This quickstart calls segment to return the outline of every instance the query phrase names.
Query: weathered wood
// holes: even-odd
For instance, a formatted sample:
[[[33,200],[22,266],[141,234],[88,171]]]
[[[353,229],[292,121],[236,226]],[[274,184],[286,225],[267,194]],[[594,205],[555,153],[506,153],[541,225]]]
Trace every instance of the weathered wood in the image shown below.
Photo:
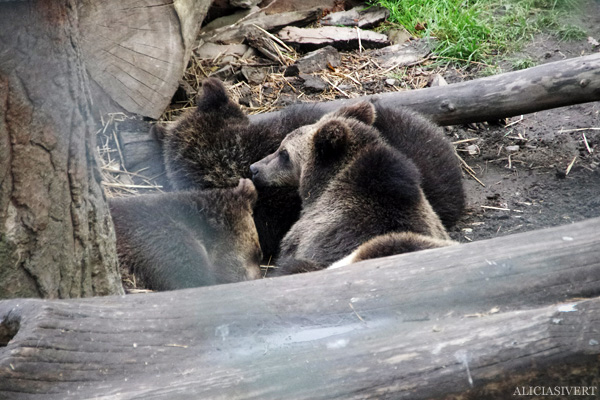
[[[308,51],[313,50],[330,45],[339,49],[358,49],[359,45],[363,48],[379,48],[387,46],[390,44],[387,36],[373,31],[363,30],[359,28],[336,27],[328,26],[317,28],[301,28],[288,26],[278,32],[279,38],[288,44]]]
[[[385,8],[373,6],[367,8],[364,6],[355,7],[349,10],[331,13],[321,19],[321,24],[327,26],[337,26],[341,25],[346,26],[357,26],[363,29],[368,29],[384,21],[389,15],[389,10]]]
[[[123,293],[117,262],[114,231],[101,186],[96,160],[96,140],[87,80],[80,50],[82,39],[80,34],[76,0],[63,0],[50,2],[0,2],[0,298],[17,297],[63,298]]]
[[[543,371],[560,361],[564,366],[591,363],[600,352],[598,341],[600,299],[559,308],[555,302],[600,295],[600,218],[569,225],[455,246],[369,261],[344,268],[236,284],[145,295],[64,301],[13,300],[0,302],[0,342],[9,344],[0,350],[0,397],[38,399],[87,398],[91,397],[144,398],[268,399],[375,398],[411,399],[442,398],[451,393],[488,389],[491,383],[513,376],[512,384],[531,378],[533,370]],[[468,317],[479,312],[479,318]],[[541,375],[539,385],[546,383]]]
[[[345,99],[319,103],[319,107],[325,114],[344,105],[363,100],[381,103],[388,107],[407,107],[424,114],[439,125],[453,125],[473,122],[490,121],[565,106],[600,100],[600,52],[595,54],[558,61],[526,69],[444,86],[399,92],[384,93],[352,99]],[[277,112],[253,115],[251,120],[261,120],[279,117]]]
[[[214,29],[203,29],[200,33],[199,39],[203,42],[217,42],[227,44],[240,43],[244,41],[246,36],[256,25],[268,31],[276,30],[289,25],[298,24],[307,24],[317,19],[322,13],[322,6],[316,7],[284,12],[274,15],[268,14],[267,10],[259,10],[249,13],[235,23]],[[213,24],[220,22],[213,20]]]
[[[344,105],[363,100],[381,103],[388,107],[404,107],[411,108],[424,114],[437,123],[443,125],[451,125],[471,122],[492,120],[564,106],[600,100],[600,52],[592,55],[550,63],[524,70],[507,73],[460,83],[417,90],[379,94],[352,99],[344,99],[316,104],[323,113],[330,112]],[[249,116],[252,123],[280,119],[280,111]]]
[[[92,83],[91,90],[96,114],[103,115],[109,112],[126,111],[154,118],[158,118],[169,103],[178,86],[178,82],[186,67],[201,23],[210,5],[211,0],[142,0],[116,0],[104,1],[82,0],[77,4],[80,21],[79,27],[82,38],[81,52]]]

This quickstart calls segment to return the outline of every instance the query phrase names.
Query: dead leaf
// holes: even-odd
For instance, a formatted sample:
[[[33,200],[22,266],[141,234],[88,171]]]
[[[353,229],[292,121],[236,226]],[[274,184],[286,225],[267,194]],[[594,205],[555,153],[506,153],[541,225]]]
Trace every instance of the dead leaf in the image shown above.
[[[427,22],[423,23],[420,22],[415,25],[415,30],[418,31],[422,31],[427,29]]]

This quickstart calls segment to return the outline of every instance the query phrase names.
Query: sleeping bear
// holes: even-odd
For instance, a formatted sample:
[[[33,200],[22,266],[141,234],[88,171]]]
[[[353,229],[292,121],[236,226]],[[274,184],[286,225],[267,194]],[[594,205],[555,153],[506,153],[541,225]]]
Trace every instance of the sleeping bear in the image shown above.
[[[301,127],[288,135],[282,142],[277,151],[250,167],[254,181],[259,187],[271,185],[297,185],[302,202],[302,211],[299,219],[282,240],[276,274],[286,274],[324,268],[343,258],[369,239],[392,232],[410,232],[442,240],[449,240],[448,235],[440,219],[431,206],[421,187],[421,175],[415,163],[404,154],[390,145],[372,125],[375,118],[375,109],[370,103],[362,102],[341,109],[324,117],[315,124]]]
[[[145,288],[156,290],[170,290],[243,281],[260,277],[260,263],[262,256],[252,215],[252,209],[257,198],[257,192],[249,179],[240,179],[237,188],[185,191],[109,199],[109,205],[116,232],[118,257],[121,267],[130,271]]]

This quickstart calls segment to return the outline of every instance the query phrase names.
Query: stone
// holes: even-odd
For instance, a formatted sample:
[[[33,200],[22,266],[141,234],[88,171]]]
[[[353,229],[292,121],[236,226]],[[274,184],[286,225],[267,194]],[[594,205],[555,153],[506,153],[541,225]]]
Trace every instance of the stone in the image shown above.
[[[331,46],[326,46],[326,47],[313,51],[298,59],[294,65],[299,73],[306,74],[327,69],[331,67],[335,68],[341,65],[341,57],[337,49]]]
[[[247,53],[250,47],[244,44],[235,44],[223,45],[207,42],[209,43],[205,43],[194,50],[195,53],[198,58],[206,60],[213,60],[218,61],[218,59],[224,56],[232,56],[241,58]]]
[[[447,86],[448,84],[441,74],[435,74],[430,77],[430,78],[427,86],[432,87],[443,86]]]
[[[262,84],[266,77],[266,71],[262,68],[247,66],[241,66],[241,72],[244,77],[249,83],[254,84]]]
[[[319,77],[313,75],[305,74],[300,74],[299,76],[303,81],[303,88],[309,91],[316,92],[321,92],[328,88],[328,84],[324,80]]]
[[[415,63],[425,58],[431,51],[431,44],[425,39],[411,41],[403,44],[392,45],[378,50],[373,53],[373,56],[379,65],[385,68],[400,67]]]

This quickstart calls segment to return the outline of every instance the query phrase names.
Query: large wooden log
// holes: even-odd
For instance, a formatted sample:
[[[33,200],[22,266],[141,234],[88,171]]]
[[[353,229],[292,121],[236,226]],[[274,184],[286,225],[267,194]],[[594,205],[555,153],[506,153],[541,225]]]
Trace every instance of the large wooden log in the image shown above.
[[[202,21],[210,5],[211,0],[113,0],[105,1],[81,0],[78,6],[82,43],[81,50],[90,78],[92,95],[95,105],[95,112],[101,116],[109,112],[126,111],[157,119],[170,102],[186,67]]]
[[[0,398],[20,399],[109,398],[298,399],[351,398],[442,398],[448,394],[502,389],[500,398],[510,398],[517,384],[549,384],[542,375],[557,364],[588,369],[599,353],[600,299],[559,307],[556,302],[600,295],[600,218],[571,225],[455,246],[369,261],[340,269],[205,288],[123,297],[108,297],[70,301],[12,300],[0,302],[0,347],[0,383]],[[508,386],[497,385],[509,377]]]
[[[391,108],[407,107],[424,114],[440,125],[453,125],[473,122],[488,121],[565,106],[600,100],[600,52],[595,54],[553,62],[526,69],[444,86],[440,86],[416,90],[378,94],[354,99],[345,99],[322,103],[318,106],[325,112],[333,111],[343,105],[363,100],[381,103]],[[252,120],[278,118],[278,112],[254,115]]]
[[[333,111],[343,105],[362,100],[378,102],[392,108],[409,107],[424,114],[437,123],[443,125],[451,125],[471,122],[492,120],[564,106],[600,100],[600,52],[592,55],[550,63],[524,70],[507,73],[460,83],[417,90],[379,94],[355,99],[345,99],[317,104],[322,113]],[[249,116],[252,122],[276,120],[280,117],[280,111]],[[137,155],[144,154],[144,150],[138,150],[134,144],[124,151],[126,161],[132,152]],[[149,162],[160,164],[162,159],[149,153],[142,157]],[[149,136],[145,141],[153,139]]]

